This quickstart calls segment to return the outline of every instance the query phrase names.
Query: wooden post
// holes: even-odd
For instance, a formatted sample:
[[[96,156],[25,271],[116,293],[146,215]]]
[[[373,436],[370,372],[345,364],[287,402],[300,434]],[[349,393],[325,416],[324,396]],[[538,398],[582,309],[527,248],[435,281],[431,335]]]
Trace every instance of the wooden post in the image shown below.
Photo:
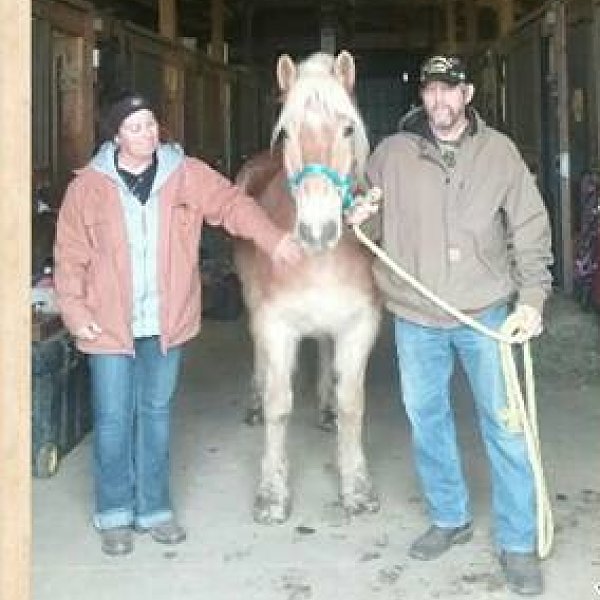
[[[596,168],[600,169],[600,74],[593,60],[591,61],[590,70],[592,82],[595,87],[593,96],[594,100],[594,107],[591,122],[592,124],[591,131],[596,132],[592,137],[592,145],[593,143],[592,155],[595,159],[595,164]],[[596,57],[600,56],[600,1],[598,1],[592,6],[593,14],[592,53],[591,55]]]
[[[320,18],[320,50],[330,54],[335,54],[337,47],[337,33],[336,29],[338,20],[337,18],[335,6],[329,2],[321,3]]]
[[[503,37],[509,33],[514,24],[514,0],[497,0],[496,3],[499,22],[500,36]]]
[[[178,140],[183,142],[185,136],[184,131],[184,116],[181,74],[176,59],[176,53],[169,52],[164,56],[168,59],[163,64],[162,111],[163,124],[171,136]],[[159,34],[172,42],[176,42],[178,34],[176,0],[159,0]]]
[[[0,275],[0,530],[0,595],[2,600],[28,600],[30,595],[31,523],[31,414],[30,335],[31,179],[31,0],[0,2],[0,109],[4,130],[0,140]]]
[[[456,19],[456,0],[447,0],[446,5],[446,51],[449,53],[455,53],[457,50]]]
[[[211,0],[211,32],[210,53],[210,57],[219,62],[226,62],[225,58],[224,39],[224,0]]]
[[[244,6],[243,19],[243,55],[245,64],[249,66],[254,63],[254,47],[253,24],[255,7],[253,3],[248,3]]]
[[[476,0],[466,0],[465,6],[466,26],[466,40],[465,47],[467,48],[468,54],[472,54],[477,47],[479,32],[478,33],[477,10]]]
[[[559,132],[560,207],[562,263],[562,289],[570,295],[573,290],[573,250],[572,227],[571,194],[570,156],[569,139],[569,118],[570,112],[568,83],[567,42],[567,17],[565,4],[562,0],[558,0],[553,7],[556,17],[556,32],[553,37],[557,78],[558,122]]]
[[[171,40],[174,40],[177,34],[177,17],[176,0],[159,0],[158,12],[159,14],[159,33],[163,36]]]

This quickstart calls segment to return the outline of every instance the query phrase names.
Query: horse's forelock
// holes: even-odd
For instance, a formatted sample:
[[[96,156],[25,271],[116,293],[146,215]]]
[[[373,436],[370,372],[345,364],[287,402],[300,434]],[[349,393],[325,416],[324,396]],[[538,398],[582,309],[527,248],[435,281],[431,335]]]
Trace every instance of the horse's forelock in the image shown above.
[[[290,90],[273,131],[271,142],[272,146],[282,131],[306,121],[307,117],[310,113],[321,114],[323,119],[331,120],[340,115],[352,122],[354,130],[353,140],[356,176],[362,176],[369,149],[368,139],[363,121],[354,103],[341,83],[334,77],[330,68],[326,68],[326,59],[329,55],[319,53],[311,58],[322,54],[323,59],[314,59],[309,68],[299,68],[298,78]]]
[[[333,74],[335,62],[333,55],[323,52],[316,52],[298,64],[297,68],[298,76],[301,77],[307,74],[316,73]]]

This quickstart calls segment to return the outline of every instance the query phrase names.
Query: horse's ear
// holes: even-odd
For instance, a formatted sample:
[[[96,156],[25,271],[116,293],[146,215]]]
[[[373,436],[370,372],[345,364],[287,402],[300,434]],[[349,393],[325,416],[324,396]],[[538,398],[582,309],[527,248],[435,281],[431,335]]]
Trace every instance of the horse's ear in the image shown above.
[[[341,50],[335,58],[334,71],[335,77],[339,80],[349,94],[353,91],[355,82],[355,65],[353,57],[347,50]]]
[[[283,54],[278,58],[276,71],[278,84],[281,91],[285,94],[290,90],[296,78],[296,68],[293,61],[289,55]]]

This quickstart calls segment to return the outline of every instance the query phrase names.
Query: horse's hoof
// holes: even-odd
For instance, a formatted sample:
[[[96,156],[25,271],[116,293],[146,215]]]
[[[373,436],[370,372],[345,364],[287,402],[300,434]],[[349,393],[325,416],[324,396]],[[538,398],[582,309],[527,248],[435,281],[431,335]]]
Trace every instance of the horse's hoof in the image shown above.
[[[379,511],[380,507],[380,503],[377,495],[373,490],[369,490],[358,493],[343,495],[342,498],[342,504],[347,514],[352,515],[359,515],[365,513],[374,513]]]
[[[260,425],[264,424],[264,420],[262,407],[258,406],[259,407],[248,408],[245,415],[244,422],[245,423],[250,426]]]
[[[291,511],[291,503],[289,499],[277,500],[272,494],[258,494],[255,500],[253,511],[253,517],[255,522],[268,525],[275,524],[280,524],[284,522],[289,518]]]
[[[331,408],[327,408],[320,411],[319,416],[319,421],[318,425],[320,429],[329,433],[335,432],[337,428],[337,414]]]

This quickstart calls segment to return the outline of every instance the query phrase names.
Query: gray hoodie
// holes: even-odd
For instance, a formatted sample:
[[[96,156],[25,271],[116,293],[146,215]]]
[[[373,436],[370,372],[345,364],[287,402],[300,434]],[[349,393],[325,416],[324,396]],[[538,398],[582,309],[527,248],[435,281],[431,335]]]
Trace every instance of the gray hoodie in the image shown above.
[[[118,188],[126,225],[132,276],[133,305],[132,330],[133,338],[158,335],[160,331],[157,278],[157,257],[159,222],[159,191],[167,179],[181,164],[184,158],[183,150],[177,144],[161,144],[157,150],[157,167],[155,179],[147,202],[143,206],[129,190],[117,172],[114,159],[116,147],[114,142],[110,141],[103,144],[89,163],[92,168],[110,177]]]

